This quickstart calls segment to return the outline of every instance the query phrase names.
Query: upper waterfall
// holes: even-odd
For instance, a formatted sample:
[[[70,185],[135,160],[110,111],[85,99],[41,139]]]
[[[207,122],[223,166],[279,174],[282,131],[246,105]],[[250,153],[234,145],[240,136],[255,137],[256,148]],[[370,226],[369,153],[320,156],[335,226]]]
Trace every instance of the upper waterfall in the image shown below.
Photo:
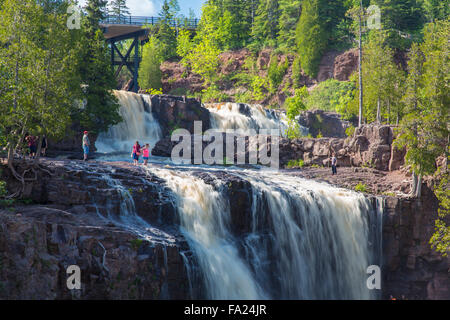
[[[130,151],[135,142],[138,141],[142,144],[149,143],[152,148],[162,137],[161,129],[159,124],[152,114],[151,100],[149,95],[137,94],[131,92],[121,91],[113,91],[119,101],[120,107],[120,113],[123,119],[122,122],[112,127],[105,133],[100,134],[96,143],[97,148],[99,152],[107,153],[112,152]]]
[[[247,133],[251,130],[255,130],[257,133],[263,129],[269,130],[273,129],[278,130],[283,136],[288,126],[287,123],[287,118],[284,113],[277,110],[267,109],[260,105],[253,105],[238,103],[229,103],[219,103],[203,104],[210,111],[212,128],[220,131],[224,131],[228,129],[242,130],[243,133]]]

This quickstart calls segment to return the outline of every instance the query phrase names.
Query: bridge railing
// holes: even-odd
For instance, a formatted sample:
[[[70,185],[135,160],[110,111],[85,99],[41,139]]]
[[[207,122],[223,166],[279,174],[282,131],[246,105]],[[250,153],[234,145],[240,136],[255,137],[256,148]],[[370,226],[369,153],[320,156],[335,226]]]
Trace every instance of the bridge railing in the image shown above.
[[[162,19],[159,17],[130,16],[122,16],[110,15],[100,22],[103,24],[113,24],[132,25],[136,26],[155,25],[159,24]],[[179,27],[190,28],[197,28],[199,23],[200,19],[173,19],[168,22],[171,27],[176,27],[181,28]]]

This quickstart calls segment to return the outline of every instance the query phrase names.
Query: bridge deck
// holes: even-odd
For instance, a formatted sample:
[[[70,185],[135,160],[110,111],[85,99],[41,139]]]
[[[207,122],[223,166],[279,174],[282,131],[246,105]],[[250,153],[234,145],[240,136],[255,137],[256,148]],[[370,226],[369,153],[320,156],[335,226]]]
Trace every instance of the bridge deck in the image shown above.
[[[161,17],[128,16],[108,16],[103,20],[101,21],[100,26],[105,29],[104,35],[107,40],[113,38],[121,37],[130,34],[134,33],[143,29],[149,29],[145,26],[152,26],[156,25],[160,23]],[[173,19],[169,21],[169,26],[176,28],[184,28],[194,30],[198,27],[199,19]]]

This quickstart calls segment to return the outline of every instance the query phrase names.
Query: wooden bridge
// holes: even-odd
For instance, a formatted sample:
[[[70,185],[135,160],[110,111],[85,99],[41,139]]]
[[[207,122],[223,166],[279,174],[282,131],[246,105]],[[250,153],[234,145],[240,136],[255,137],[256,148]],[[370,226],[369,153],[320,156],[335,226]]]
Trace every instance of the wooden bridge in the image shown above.
[[[138,71],[140,62],[139,51],[139,45],[143,45],[148,39],[152,26],[156,26],[160,24],[162,19],[158,17],[128,16],[107,16],[100,24],[105,38],[110,45],[111,51],[111,63],[112,67],[118,66],[115,72],[116,78],[125,65],[133,75],[133,91],[138,92]],[[171,19],[168,24],[173,28],[177,29],[182,29],[197,30],[200,19]],[[123,55],[117,47],[115,43],[129,39],[135,39],[125,55]],[[132,52],[134,48],[134,54]]]

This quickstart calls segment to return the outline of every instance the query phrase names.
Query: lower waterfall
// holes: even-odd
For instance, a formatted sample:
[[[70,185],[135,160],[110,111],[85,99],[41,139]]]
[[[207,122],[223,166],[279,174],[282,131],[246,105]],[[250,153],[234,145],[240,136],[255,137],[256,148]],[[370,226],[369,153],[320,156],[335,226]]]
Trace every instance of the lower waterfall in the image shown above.
[[[366,272],[368,266],[381,263],[377,244],[372,243],[372,232],[382,233],[371,228],[380,228],[380,214],[363,195],[324,184],[271,172],[236,171],[232,173],[251,182],[253,199],[250,233],[237,236],[232,233],[230,223],[229,199],[220,191],[222,182],[218,181],[216,186],[210,185],[186,171],[176,171],[159,168],[147,168],[150,172],[165,180],[168,186],[176,195],[181,227],[197,260],[201,275],[203,292],[196,293],[196,297],[211,299],[372,299],[377,297],[375,292],[367,288],[366,281],[369,276]]]

